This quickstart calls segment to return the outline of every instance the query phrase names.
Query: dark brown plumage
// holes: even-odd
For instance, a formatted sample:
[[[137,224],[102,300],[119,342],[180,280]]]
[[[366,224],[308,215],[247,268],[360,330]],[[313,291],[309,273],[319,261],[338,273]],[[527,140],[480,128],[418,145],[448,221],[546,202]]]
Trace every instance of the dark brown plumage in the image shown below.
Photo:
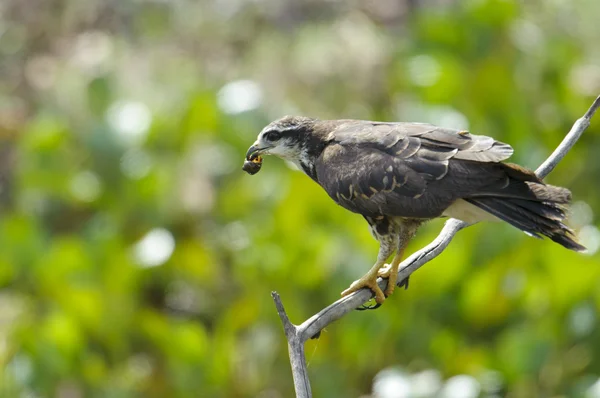
[[[504,221],[533,236],[546,236],[569,249],[580,250],[585,249],[573,239],[572,232],[563,222],[565,217],[564,206],[571,200],[568,189],[544,184],[532,171],[510,163],[500,163],[513,155],[512,147],[489,137],[474,135],[467,132],[418,123],[387,123],[352,120],[321,121],[302,117],[286,117],[265,127],[252,147],[248,151],[247,158],[261,154],[273,154],[293,162],[315,181],[320,184],[334,201],[349,210],[364,216],[381,245],[378,260],[369,273],[347,290],[346,294],[365,286],[374,289],[378,303],[384,300],[374,281],[378,275],[393,277],[405,246],[422,222],[436,217],[449,216],[472,222],[496,218]],[[385,261],[395,249],[398,253],[388,268],[381,270]]]

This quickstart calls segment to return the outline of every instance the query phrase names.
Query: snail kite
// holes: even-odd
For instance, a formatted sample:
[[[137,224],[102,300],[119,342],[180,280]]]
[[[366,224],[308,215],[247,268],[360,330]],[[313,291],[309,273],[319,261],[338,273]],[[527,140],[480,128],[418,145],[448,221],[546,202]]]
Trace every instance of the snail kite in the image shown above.
[[[486,220],[502,220],[535,237],[546,236],[568,249],[579,251],[586,249],[573,239],[573,232],[564,224],[565,206],[572,196],[566,188],[546,185],[531,171],[517,165],[500,162],[512,156],[513,151],[510,146],[488,137],[422,123],[390,123],[354,120],[319,120],[305,117],[287,116],[266,126],[247,152],[243,170],[253,174],[260,170],[263,155],[274,155],[292,162],[322,187],[337,204],[353,212],[361,214],[369,223],[372,234],[381,244],[375,265],[361,278],[341,293],[345,296],[366,286],[374,292],[376,303],[381,304],[395,289],[398,268],[408,242],[423,222],[438,217],[453,217],[470,223]],[[378,287],[376,280],[378,276],[389,279],[385,293]],[[393,252],[397,252],[389,265],[384,263]]]

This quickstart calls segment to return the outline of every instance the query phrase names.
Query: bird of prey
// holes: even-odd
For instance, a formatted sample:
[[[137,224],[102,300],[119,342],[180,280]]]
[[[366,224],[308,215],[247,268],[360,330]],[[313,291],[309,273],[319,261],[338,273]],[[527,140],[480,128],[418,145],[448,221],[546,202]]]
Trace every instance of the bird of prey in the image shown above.
[[[372,234],[381,244],[376,262],[368,272],[342,292],[343,297],[364,287],[371,289],[378,306],[394,291],[399,266],[408,243],[423,222],[439,217],[452,217],[471,223],[486,220],[502,220],[534,237],[545,236],[570,250],[581,251],[586,249],[574,240],[573,233],[563,222],[565,218],[565,205],[569,203],[571,196],[569,189],[545,184],[531,171],[515,164],[501,162],[513,154],[511,146],[488,137],[423,123],[391,123],[355,120],[322,120],[297,116],[287,116],[266,125],[247,152],[244,169],[252,175],[259,171],[263,155],[274,155],[291,162],[321,186],[337,204],[364,217],[368,223]],[[380,289],[376,281],[378,276],[389,279],[385,293]],[[385,261],[396,251],[390,265]]]

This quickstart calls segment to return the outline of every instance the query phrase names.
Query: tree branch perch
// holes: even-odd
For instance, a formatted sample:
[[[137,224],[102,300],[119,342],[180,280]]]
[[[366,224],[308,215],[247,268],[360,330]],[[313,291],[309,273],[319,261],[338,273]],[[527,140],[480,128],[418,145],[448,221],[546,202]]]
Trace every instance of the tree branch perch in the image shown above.
[[[273,291],[272,296],[283,325],[287,341],[295,389],[297,398],[312,398],[305,357],[304,344],[308,339],[318,336],[321,330],[347,313],[363,305],[372,298],[372,292],[367,289],[362,289],[333,303],[297,326],[291,323],[286,313],[279,295]],[[402,281],[422,266],[442,253],[460,230],[472,225],[456,219],[449,219],[445,224],[441,232],[432,242],[403,261],[398,272],[398,281]],[[541,178],[545,178],[557,165],[571,149],[589,125],[591,119],[596,111],[600,106],[600,95],[595,100],[586,113],[574,123],[571,129],[552,154],[536,169],[536,174]],[[378,279],[378,283],[384,291],[388,280]]]

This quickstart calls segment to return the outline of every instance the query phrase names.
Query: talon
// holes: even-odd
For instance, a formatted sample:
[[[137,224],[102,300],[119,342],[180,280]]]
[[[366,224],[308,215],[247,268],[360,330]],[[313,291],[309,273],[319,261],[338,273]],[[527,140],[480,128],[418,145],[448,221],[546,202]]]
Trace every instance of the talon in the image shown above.
[[[381,303],[377,303],[374,305],[370,306],[366,305],[362,305],[361,307],[356,308],[357,311],[372,310],[374,310],[380,307],[381,305]]]
[[[391,264],[386,264],[380,268],[378,272],[378,276],[385,279],[389,277],[392,266]]]
[[[396,267],[392,264],[385,264],[378,272],[378,276],[385,279],[388,279],[388,283],[386,289],[384,293],[386,297],[389,297],[393,292],[395,290],[397,277],[397,265]],[[400,283],[402,284],[405,282],[403,281]]]
[[[372,275],[367,274],[358,280],[352,283],[348,289],[344,290],[341,294],[342,296],[346,296],[363,288],[369,288],[373,292],[375,300],[378,305],[382,304],[386,297],[381,289],[377,283],[377,276],[374,272]]]

